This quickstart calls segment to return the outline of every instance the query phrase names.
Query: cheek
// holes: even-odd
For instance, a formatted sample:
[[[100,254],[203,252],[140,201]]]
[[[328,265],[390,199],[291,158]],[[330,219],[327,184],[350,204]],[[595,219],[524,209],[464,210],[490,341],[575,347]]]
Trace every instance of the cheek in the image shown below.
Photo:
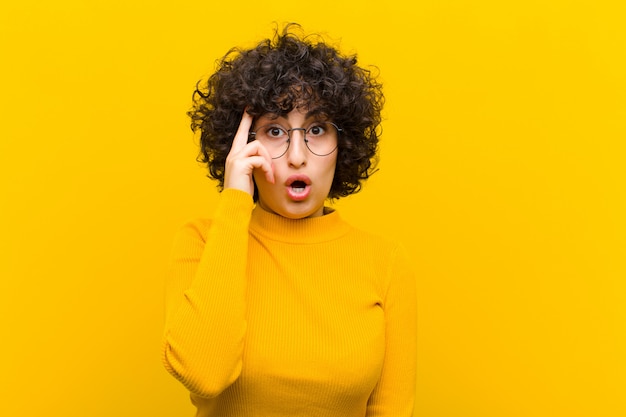
[[[253,172],[253,178],[258,187],[260,184],[261,186],[267,184],[267,179],[266,181],[265,175],[263,171],[259,169],[254,169]]]
[[[320,174],[327,189],[327,192],[330,192],[334,179],[336,166],[335,159],[331,160],[333,161],[328,161],[328,163],[324,165],[323,170]]]
[[[267,188],[269,184],[265,178],[265,175],[261,172],[260,174],[256,169],[253,173],[253,177],[256,188],[257,193],[259,194],[264,193],[262,194],[267,194]]]
[[[330,181],[332,182],[334,178],[335,174],[336,166],[336,154],[335,157],[330,161],[329,162],[327,169],[328,176],[330,177]]]

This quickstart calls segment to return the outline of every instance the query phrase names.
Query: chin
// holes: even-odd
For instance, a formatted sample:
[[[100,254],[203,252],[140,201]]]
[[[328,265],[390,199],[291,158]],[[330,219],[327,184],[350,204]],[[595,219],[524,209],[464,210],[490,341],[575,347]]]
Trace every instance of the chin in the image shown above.
[[[302,219],[306,218],[319,216],[323,209],[321,208],[304,208],[300,209],[288,209],[284,210],[284,214],[280,214],[284,217],[291,219]]]
[[[259,199],[259,205],[265,210],[289,219],[295,220],[318,216],[323,214],[323,203],[319,206],[312,206],[304,202],[292,203],[271,207]]]

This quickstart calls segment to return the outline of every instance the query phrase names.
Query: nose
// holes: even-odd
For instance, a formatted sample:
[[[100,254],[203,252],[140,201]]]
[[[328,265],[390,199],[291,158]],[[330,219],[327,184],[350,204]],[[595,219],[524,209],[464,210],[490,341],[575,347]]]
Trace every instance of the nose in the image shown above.
[[[302,166],[306,164],[307,154],[307,149],[305,141],[305,133],[306,129],[302,128],[292,128],[290,134],[290,145],[287,154],[288,162],[291,166],[298,167]]]

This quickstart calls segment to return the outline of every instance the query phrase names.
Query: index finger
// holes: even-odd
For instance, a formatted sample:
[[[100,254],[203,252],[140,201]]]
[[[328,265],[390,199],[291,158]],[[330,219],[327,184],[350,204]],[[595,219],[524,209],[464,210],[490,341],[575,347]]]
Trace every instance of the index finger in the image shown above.
[[[245,147],[248,142],[249,132],[251,125],[252,125],[253,117],[245,111],[244,112],[236,134],[232,142],[231,151],[238,151]]]

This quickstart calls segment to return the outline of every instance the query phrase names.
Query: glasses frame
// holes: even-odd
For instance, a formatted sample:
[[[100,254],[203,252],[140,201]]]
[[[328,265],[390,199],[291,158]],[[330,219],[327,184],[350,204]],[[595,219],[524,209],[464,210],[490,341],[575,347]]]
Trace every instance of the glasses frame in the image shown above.
[[[339,143],[338,139],[336,145],[330,152],[323,154],[319,154],[313,151],[309,146],[308,141],[306,137],[307,131],[314,126],[307,128],[302,128],[304,127],[286,129],[279,125],[276,126],[287,132],[287,146],[282,154],[271,159],[278,159],[285,155],[290,148],[291,140],[291,133],[294,131],[302,131],[305,144],[308,150],[314,155],[322,157],[327,156],[331,154],[338,148]],[[343,129],[339,128],[335,123],[331,122],[322,122],[320,123],[330,124],[336,129],[337,133],[337,140],[339,136],[343,131]],[[249,132],[249,142],[256,139],[257,130]],[[259,127],[269,126],[273,124],[265,125]]]

